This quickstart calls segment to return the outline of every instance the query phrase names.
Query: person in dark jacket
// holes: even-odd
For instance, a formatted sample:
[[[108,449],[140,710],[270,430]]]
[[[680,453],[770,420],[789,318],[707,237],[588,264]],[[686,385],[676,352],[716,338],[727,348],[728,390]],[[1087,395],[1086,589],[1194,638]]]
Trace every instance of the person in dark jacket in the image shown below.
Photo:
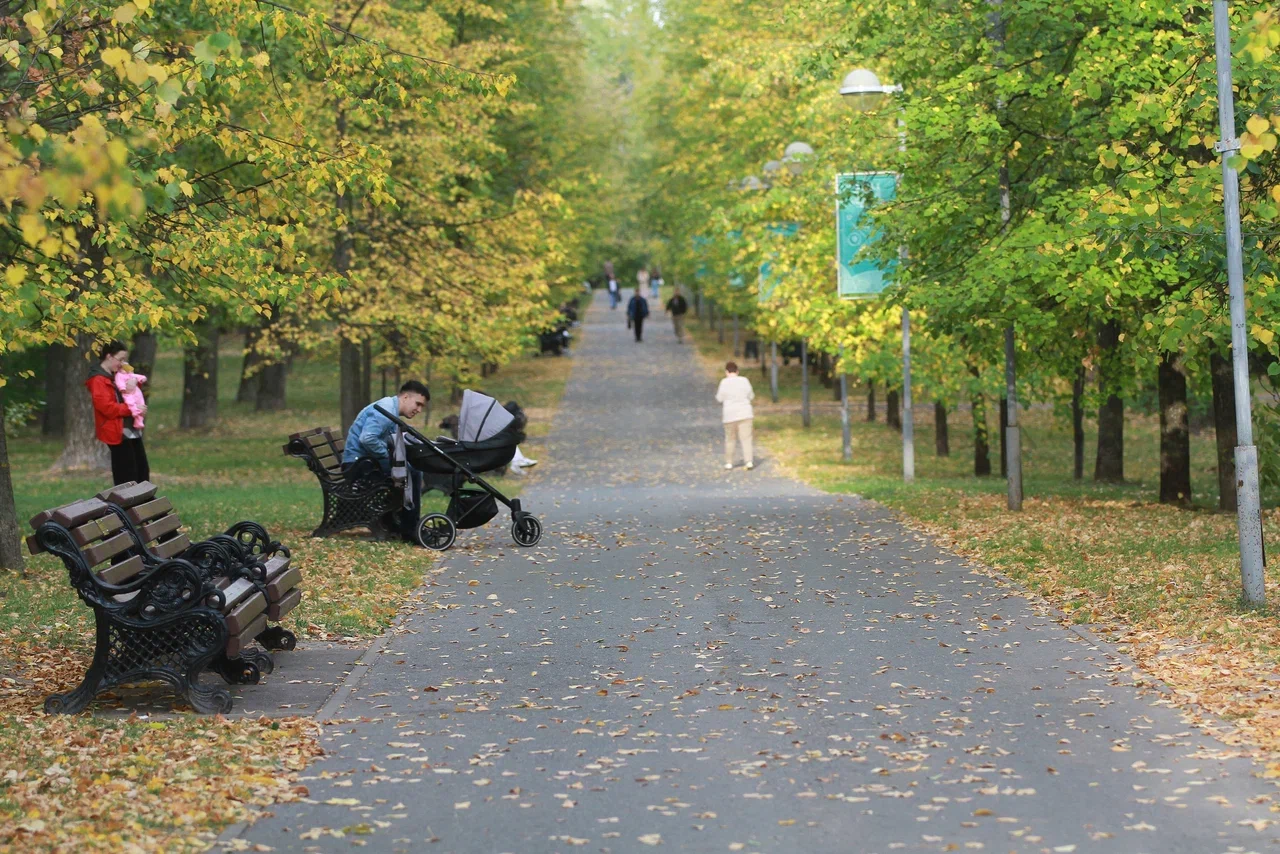
[[[113,482],[119,484],[149,480],[150,473],[141,430],[135,427],[132,413],[114,382],[114,376],[126,362],[128,357],[127,349],[120,341],[111,341],[100,350],[100,364],[92,369],[85,385],[91,395],[94,412],[96,437],[109,447]]]
[[[664,310],[672,315],[674,332],[678,342],[683,342],[685,316],[688,310],[687,302],[678,287],[671,299],[667,300]]]
[[[644,320],[649,316],[649,305],[638,286],[627,306],[628,328],[634,329],[635,342],[642,342],[642,332]]]

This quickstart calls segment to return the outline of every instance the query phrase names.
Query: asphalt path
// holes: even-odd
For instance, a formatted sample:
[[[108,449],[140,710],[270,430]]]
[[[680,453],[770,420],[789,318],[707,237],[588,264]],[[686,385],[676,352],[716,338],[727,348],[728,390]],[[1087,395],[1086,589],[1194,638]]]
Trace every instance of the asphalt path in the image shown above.
[[[513,547],[505,513],[480,532],[464,532],[428,589],[338,700],[323,741],[329,754],[306,771],[307,798],[279,807],[226,846],[265,845],[276,851],[485,852],[874,852],[909,851],[1078,852],[1237,852],[1277,850],[1273,787],[1250,761],[1190,727],[1159,692],[1136,687],[1131,663],[1110,647],[1059,624],[1044,607],[901,525],[875,503],[817,492],[775,471],[764,435],[758,469],[723,471],[715,385],[655,309],[643,343],[632,342],[621,313],[599,298],[586,316],[569,384],[537,478],[522,500],[545,521],[545,540],[533,550]]]

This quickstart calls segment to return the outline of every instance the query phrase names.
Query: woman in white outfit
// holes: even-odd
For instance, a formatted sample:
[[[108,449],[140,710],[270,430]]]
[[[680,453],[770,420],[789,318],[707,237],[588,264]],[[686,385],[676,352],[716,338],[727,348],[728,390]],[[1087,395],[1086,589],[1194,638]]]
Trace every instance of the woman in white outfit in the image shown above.
[[[720,381],[715,399],[722,404],[722,418],[724,429],[725,469],[732,470],[734,463],[735,442],[741,442],[746,469],[754,469],[753,452],[753,407],[754,392],[750,380],[739,375],[737,363],[730,361],[725,366],[726,377]]]

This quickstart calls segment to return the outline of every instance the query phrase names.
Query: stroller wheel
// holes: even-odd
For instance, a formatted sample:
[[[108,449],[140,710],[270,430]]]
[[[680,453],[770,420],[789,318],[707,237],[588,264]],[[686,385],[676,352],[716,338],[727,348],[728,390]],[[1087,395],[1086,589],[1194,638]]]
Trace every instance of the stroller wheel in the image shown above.
[[[511,534],[514,541],[517,545],[524,547],[533,547],[540,541],[542,534],[542,527],[540,522],[534,515],[524,514],[513,522]]]
[[[426,515],[420,522],[418,530],[418,539],[422,546],[428,549],[436,551],[444,551],[452,546],[456,538],[456,528],[453,522],[446,515],[438,513]]]

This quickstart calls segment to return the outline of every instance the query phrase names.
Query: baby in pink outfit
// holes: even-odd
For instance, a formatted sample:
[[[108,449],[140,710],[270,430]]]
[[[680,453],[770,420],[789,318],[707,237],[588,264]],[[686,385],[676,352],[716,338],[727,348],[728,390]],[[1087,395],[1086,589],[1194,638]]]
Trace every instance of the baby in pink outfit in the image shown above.
[[[121,393],[123,401],[129,408],[133,419],[134,429],[141,431],[144,427],[144,414],[146,407],[146,402],[140,386],[147,381],[147,376],[132,372],[131,365],[125,364],[114,376],[114,383]]]

